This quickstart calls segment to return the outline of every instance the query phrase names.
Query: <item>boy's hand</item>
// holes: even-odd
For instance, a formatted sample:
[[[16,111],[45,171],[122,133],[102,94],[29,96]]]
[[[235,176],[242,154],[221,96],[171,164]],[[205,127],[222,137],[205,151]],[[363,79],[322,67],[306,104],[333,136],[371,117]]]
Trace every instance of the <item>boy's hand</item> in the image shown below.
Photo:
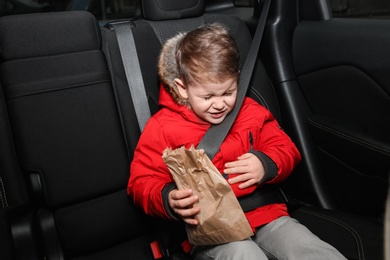
[[[185,190],[173,190],[169,193],[168,197],[168,201],[169,205],[178,216],[185,222],[192,225],[197,225],[198,223],[194,216],[200,212],[200,208],[198,206],[194,206],[195,203],[199,201],[198,196],[194,195],[191,189],[187,189]]]
[[[246,153],[238,157],[237,161],[226,163],[224,173],[227,174],[239,174],[239,176],[233,177],[227,181],[232,184],[243,182],[237,186],[242,189],[249,187],[253,185],[257,185],[264,176],[264,168],[262,163],[257,156],[251,153]]]

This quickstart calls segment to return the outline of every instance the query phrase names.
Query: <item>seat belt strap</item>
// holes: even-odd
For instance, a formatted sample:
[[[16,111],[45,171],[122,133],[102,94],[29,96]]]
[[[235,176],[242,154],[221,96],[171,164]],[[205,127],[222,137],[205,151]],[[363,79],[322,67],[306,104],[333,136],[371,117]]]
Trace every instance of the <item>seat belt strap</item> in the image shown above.
[[[129,21],[123,21],[119,22],[115,22],[110,24],[114,30],[116,34],[117,39],[126,76],[136,114],[137,119],[141,132],[142,132],[146,123],[151,116],[151,114],[148,101],[138,57],[134,39],[132,31],[133,23]]]
[[[269,185],[265,185],[260,188],[258,188],[252,193],[242,197],[237,198],[241,207],[245,213],[246,212],[251,211],[260,207],[267,205],[279,203],[285,203],[286,199],[284,197],[282,191],[278,188],[280,187]]]
[[[223,122],[217,125],[212,125],[208,130],[197,147],[197,149],[203,149],[210,159],[211,161],[219,150],[220,146],[227,135],[236,118],[244,100],[253,72],[257,58],[259,49],[267,19],[271,0],[265,0],[255,34],[246,59],[243,65],[238,83],[239,87],[235,106],[232,111],[228,114]]]

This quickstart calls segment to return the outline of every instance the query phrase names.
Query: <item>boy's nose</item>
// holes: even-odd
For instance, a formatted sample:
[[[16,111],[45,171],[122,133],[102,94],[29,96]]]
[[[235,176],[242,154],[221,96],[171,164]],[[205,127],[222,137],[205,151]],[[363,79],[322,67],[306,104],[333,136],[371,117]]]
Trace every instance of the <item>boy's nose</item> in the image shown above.
[[[224,105],[224,101],[223,98],[216,98],[213,103],[213,108],[218,110],[223,109]]]

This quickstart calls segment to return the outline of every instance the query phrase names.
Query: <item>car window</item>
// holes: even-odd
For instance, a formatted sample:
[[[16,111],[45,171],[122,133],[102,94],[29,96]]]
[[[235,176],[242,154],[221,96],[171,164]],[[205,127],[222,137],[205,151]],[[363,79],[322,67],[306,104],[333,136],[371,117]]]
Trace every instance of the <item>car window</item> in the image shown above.
[[[94,14],[98,20],[103,22],[107,20],[112,20],[124,18],[139,17],[141,14],[139,0],[57,0],[0,0],[0,15],[19,14],[25,13],[46,12],[73,10],[86,10]],[[390,18],[390,1],[386,0],[329,0],[333,16],[336,17],[362,18],[360,17],[373,18]],[[246,7],[250,7],[254,6],[254,0],[233,0],[235,6]]]
[[[139,0],[71,0],[73,1],[65,0],[13,0],[5,0],[4,3],[0,9],[0,14],[5,15],[29,13],[46,12],[51,12],[71,10],[85,10],[94,14],[101,23],[102,23],[108,20],[114,20],[124,18],[140,17],[141,13]]]
[[[256,0],[234,0],[234,2],[235,6],[246,7],[253,7],[254,5],[254,1]]]
[[[362,18],[390,18],[390,1],[386,0],[358,0],[360,1],[352,0],[329,0],[333,16],[333,17],[337,17]]]
[[[358,0],[360,1],[352,0],[329,0],[330,5],[333,17],[354,18],[376,18],[380,19],[383,18],[387,19],[390,18],[390,0]],[[253,7],[256,0],[233,0],[235,6],[246,7]]]
[[[96,16],[99,21],[103,21],[112,20],[135,17],[139,17],[141,15],[140,6],[139,0],[74,0],[68,5],[67,10],[86,10],[92,13]]]

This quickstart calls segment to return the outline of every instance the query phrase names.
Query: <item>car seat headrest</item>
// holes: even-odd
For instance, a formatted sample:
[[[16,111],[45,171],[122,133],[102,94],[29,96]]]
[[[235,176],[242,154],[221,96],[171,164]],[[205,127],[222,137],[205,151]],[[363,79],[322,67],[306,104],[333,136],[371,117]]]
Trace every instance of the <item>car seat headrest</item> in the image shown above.
[[[148,20],[156,20],[154,21],[162,20],[166,20],[186,18],[196,17],[201,16],[204,12],[204,0],[141,0],[142,6],[143,17]]]
[[[4,60],[18,59],[23,58],[46,56],[58,55],[66,53],[79,52],[91,50],[100,50],[100,30],[97,22],[95,18],[91,13],[84,11],[67,12],[40,13],[25,15],[19,15],[5,16],[0,18],[0,33],[1,55]]]

